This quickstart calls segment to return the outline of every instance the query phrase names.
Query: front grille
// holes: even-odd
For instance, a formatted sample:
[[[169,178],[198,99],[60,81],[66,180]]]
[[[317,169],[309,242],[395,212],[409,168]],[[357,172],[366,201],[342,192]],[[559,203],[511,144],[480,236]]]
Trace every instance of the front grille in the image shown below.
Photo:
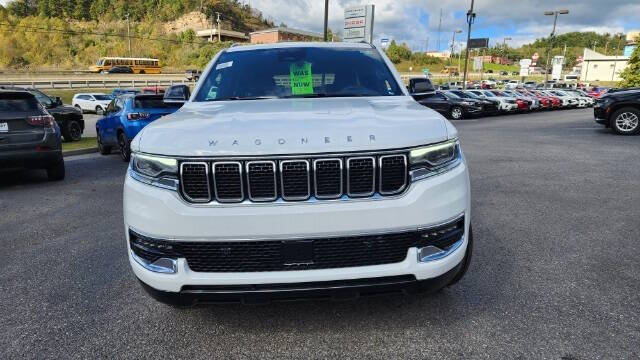
[[[419,248],[430,245],[445,249],[461,239],[464,233],[464,216],[444,225],[422,230],[384,234],[308,239],[312,255],[308,262],[286,263],[283,247],[293,240],[197,242],[168,241],[149,238],[130,231],[130,245],[133,252],[146,260],[155,261],[161,257],[186,258],[190,269],[197,272],[236,272],[281,271],[323,269],[378,265],[396,263],[404,261],[410,248],[415,247]]]
[[[286,201],[304,201],[313,197],[317,199],[337,199],[345,196],[357,198],[374,196],[376,194],[387,196],[401,193],[407,187],[408,173],[407,158],[405,153],[397,153],[388,155],[370,156],[293,158],[227,161],[208,160],[200,162],[181,162],[182,194],[187,201],[197,203],[216,201],[223,203],[235,203],[247,200],[255,202],[268,202],[280,199]]]

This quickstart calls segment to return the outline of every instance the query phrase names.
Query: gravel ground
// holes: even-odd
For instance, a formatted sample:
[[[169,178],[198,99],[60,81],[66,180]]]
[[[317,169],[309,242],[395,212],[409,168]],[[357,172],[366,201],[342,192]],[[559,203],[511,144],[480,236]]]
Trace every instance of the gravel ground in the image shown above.
[[[301,302],[256,306],[226,305],[177,310],[155,302],[144,293],[131,272],[126,257],[122,219],[122,186],[126,165],[116,156],[86,155],[67,159],[67,180],[56,183],[47,182],[44,172],[0,173],[0,357],[5,358],[416,358],[628,359],[640,357],[640,137],[617,137],[593,122],[590,110],[570,110],[456,122],[471,171],[473,196],[474,258],[468,274],[458,285],[433,295],[415,297],[391,296],[344,302]]]

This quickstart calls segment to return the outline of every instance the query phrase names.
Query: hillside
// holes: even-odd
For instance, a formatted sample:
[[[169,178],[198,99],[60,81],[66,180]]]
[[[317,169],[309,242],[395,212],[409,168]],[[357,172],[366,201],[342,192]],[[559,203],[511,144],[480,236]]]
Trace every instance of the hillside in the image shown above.
[[[130,14],[132,53],[133,57],[148,57],[159,58],[163,66],[173,69],[204,66],[221,48],[228,47],[228,43],[210,43],[195,37],[194,31],[206,27],[208,15],[218,12],[222,14],[222,27],[248,32],[273,26],[272,22],[263,18],[260,12],[234,0],[170,0],[136,1],[108,0],[16,0],[0,8],[0,68],[21,70],[64,69],[85,69],[102,56],[129,56],[128,50],[126,13]]]

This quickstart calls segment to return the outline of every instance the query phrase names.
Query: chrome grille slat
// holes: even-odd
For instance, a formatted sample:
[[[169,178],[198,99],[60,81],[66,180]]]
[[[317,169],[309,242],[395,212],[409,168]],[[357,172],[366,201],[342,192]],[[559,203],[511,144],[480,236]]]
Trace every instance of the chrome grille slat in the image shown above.
[[[209,184],[208,165],[206,162],[185,162],[180,165],[180,171],[182,179],[181,184],[182,191],[187,200],[196,203],[203,203],[211,201],[211,192]]]
[[[215,162],[212,166],[214,185],[214,192],[217,201],[224,203],[240,202],[244,199],[243,174],[242,164],[239,162]]]
[[[386,155],[380,157],[378,166],[379,170],[379,193],[382,195],[391,195],[403,191],[407,183],[407,160],[406,156],[402,154],[396,155]]]
[[[285,160],[280,162],[279,167],[280,173],[281,193],[284,200],[296,201],[308,199],[311,195],[310,172],[309,160]]]
[[[248,196],[250,200],[258,202],[273,201],[277,199],[278,195],[277,190],[276,169],[276,165],[275,161],[248,161],[246,165]]]
[[[341,197],[344,191],[343,188],[343,160],[339,158],[329,158],[325,159],[317,159],[313,162],[315,190],[315,197],[319,199],[333,199]]]
[[[374,157],[352,157],[347,160],[347,195],[354,197],[365,197],[373,195],[375,192],[375,172],[376,162]]]
[[[409,187],[407,153],[400,150],[375,153],[314,155],[260,157],[253,159],[233,158],[229,159],[217,158],[190,161],[186,159],[180,164],[180,181],[182,197],[188,202],[200,204],[259,202],[286,201],[310,201],[399,195]]]

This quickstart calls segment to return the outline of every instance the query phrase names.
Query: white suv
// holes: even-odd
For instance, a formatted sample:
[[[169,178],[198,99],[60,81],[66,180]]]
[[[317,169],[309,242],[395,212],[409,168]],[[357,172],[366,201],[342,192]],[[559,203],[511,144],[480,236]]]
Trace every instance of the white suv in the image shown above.
[[[94,112],[97,114],[102,114],[112,100],[110,96],[103,93],[79,93],[75,94],[72,100],[72,106],[77,108],[83,112]]]
[[[414,101],[385,54],[371,45],[358,43],[284,43],[232,47],[219,53],[206,68],[189,101],[180,110],[148,125],[131,142],[132,158],[124,186],[124,221],[130,265],[145,289],[159,301],[180,305],[234,301],[261,302],[307,298],[345,298],[399,291],[434,291],[459,281],[469,266],[472,244],[469,174],[455,127],[442,116]]]

